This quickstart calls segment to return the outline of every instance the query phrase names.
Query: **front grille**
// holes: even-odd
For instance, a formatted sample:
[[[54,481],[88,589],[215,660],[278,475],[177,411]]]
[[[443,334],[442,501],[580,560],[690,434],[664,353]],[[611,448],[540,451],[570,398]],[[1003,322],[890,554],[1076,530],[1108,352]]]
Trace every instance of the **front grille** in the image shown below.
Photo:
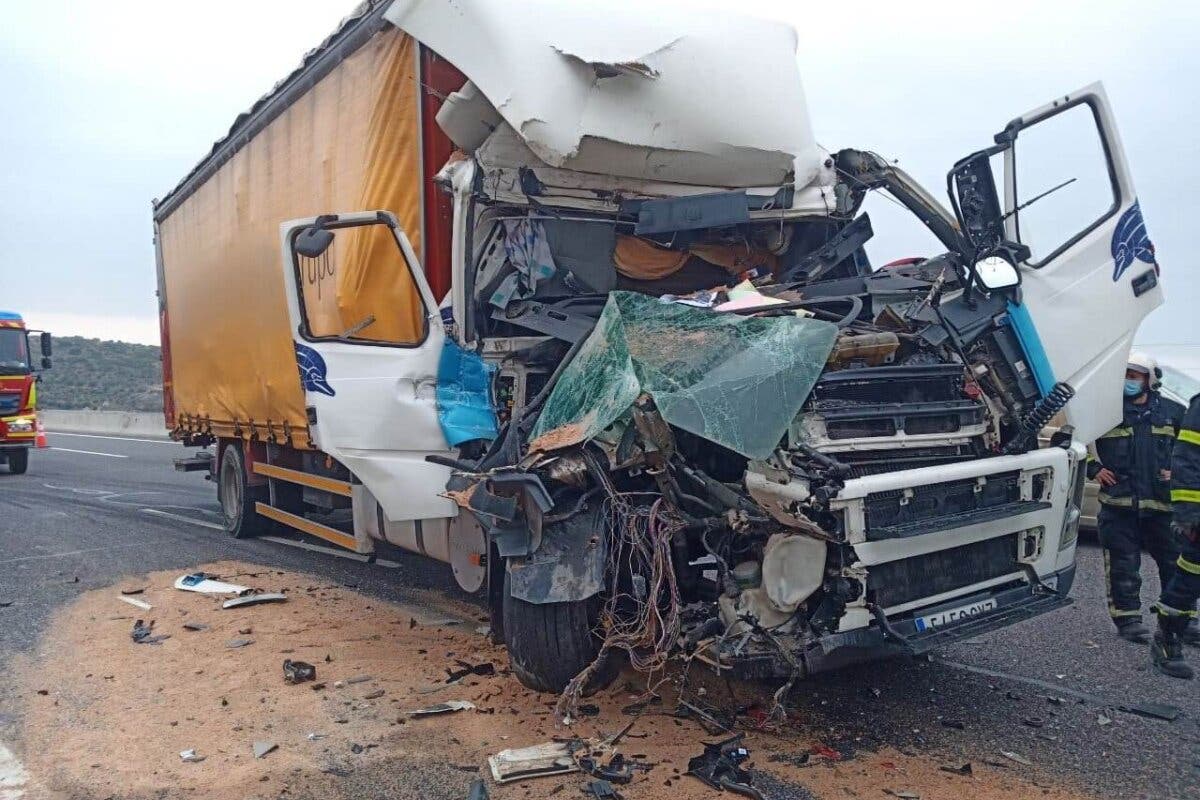
[[[850,477],[855,478],[888,472],[949,464],[975,459],[979,456],[974,449],[968,445],[955,446],[851,451],[838,452],[835,457],[850,467]]]
[[[0,415],[8,415],[17,413],[21,407],[21,392],[0,392]]]
[[[868,599],[883,608],[889,608],[1020,571],[1016,560],[1019,535],[1015,533],[967,545],[868,567]]]
[[[866,523],[868,539],[894,537],[874,535],[882,533],[884,529],[912,526],[942,518],[1004,506],[1021,501],[1020,471],[1010,471],[987,476],[986,482],[980,484],[973,478],[914,487],[908,490],[899,489],[870,493],[865,501]]]

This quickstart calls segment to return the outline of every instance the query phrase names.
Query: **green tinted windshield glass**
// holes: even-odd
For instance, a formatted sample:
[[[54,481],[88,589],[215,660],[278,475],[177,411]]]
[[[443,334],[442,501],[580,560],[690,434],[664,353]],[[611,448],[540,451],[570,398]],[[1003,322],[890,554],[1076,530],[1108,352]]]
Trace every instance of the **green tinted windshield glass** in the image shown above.
[[[612,292],[596,326],[572,362],[564,369],[532,432],[531,448],[547,450],[578,443],[593,437],[624,415],[643,391],[652,396],[666,422],[752,458],[766,458],[777,445],[822,372],[838,330],[832,323],[794,316],[746,317],[662,302],[650,296],[628,292]]]

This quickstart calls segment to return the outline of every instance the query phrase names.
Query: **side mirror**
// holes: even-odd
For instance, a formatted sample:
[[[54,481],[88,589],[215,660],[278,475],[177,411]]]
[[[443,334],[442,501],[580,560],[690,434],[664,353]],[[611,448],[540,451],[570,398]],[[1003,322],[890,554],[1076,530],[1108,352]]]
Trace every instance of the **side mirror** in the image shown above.
[[[990,157],[1004,148],[991,148],[974,153],[955,164],[948,176],[948,182],[954,209],[964,235],[977,252],[987,251],[1004,240],[1004,215],[991,168]]]
[[[52,362],[51,358],[47,356],[43,356],[41,360],[41,368],[44,370],[50,369],[52,366]]]
[[[1020,276],[1015,266],[1003,257],[996,255],[991,255],[977,262],[974,266],[974,271],[979,284],[988,292],[1015,287],[1020,283]]]
[[[324,254],[334,240],[334,233],[326,229],[313,226],[304,229],[294,238],[293,249],[299,255],[308,258],[316,258]]]
[[[40,347],[42,356],[47,359],[52,356],[52,335],[48,332],[42,332],[40,335]]]

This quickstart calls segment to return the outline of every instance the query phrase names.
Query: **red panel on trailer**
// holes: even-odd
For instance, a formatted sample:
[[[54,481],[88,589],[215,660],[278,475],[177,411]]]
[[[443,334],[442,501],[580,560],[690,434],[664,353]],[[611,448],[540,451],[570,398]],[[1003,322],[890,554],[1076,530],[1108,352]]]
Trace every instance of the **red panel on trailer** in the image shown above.
[[[424,269],[434,296],[439,302],[451,289],[452,198],[434,183],[433,179],[455,150],[454,145],[436,123],[436,115],[446,96],[462,87],[467,78],[456,68],[429,48],[422,46],[420,51],[421,117],[423,149],[423,192],[425,224],[423,243]]]

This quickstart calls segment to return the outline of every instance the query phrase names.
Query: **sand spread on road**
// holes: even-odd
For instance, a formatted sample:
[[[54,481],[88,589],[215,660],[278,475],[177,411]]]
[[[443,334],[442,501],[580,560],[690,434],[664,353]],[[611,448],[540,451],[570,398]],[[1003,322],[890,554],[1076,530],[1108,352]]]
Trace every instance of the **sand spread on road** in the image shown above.
[[[462,800],[473,777],[486,776],[492,799],[577,798],[590,778],[578,774],[539,778],[501,786],[492,784],[485,762],[497,750],[539,744],[557,736],[602,736],[617,732],[634,717],[623,711],[646,685],[643,677],[628,673],[592,699],[600,713],[579,719],[570,728],[556,727],[552,710],[556,697],[526,691],[508,671],[506,653],[476,629],[485,623],[478,608],[433,596],[424,609],[397,606],[311,576],[229,561],[197,567],[232,582],[289,595],[289,602],[223,611],[220,598],[173,589],[178,573],[163,572],[128,578],[116,587],[87,593],[58,612],[33,659],[18,668],[17,683],[27,700],[19,749],[31,777],[30,798],[200,798],[204,800],[368,798]],[[893,750],[864,748],[840,761],[799,721],[785,732],[747,731],[746,740],[759,785],[768,799],[916,797],[927,800],[1042,798],[1069,800],[1083,796],[1067,788],[1033,783],[1034,770],[973,763],[971,776],[950,774],[937,754],[906,755]],[[683,774],[703,742],[716,740],[692,720],[676,719],[670,681],[659,687],[664,702],[647,707],[621,745],[621,753],[654,766],[618,789],[627,800],[669,797],[677,800],[728,797]],[[496,674],[445,683],[456,661],[494,663]],[[282,668],[284,658],[316,665],[316,683],[286,684]],[[414,719],[407,711],[450,700],[469,700],[477,709]],[[170,636],[159,644],[135,644],[129,635],[135,619],[154,620],[154,634]],[[119,601],[119,587],[145,587],[138,597],[154,607],[145,612]],[[762,687],[738,685],[739,700],[768,694]],[[256,741],[278,745],[262,759],[254,756]],[[204,760],[185,764],[179,753],[191,748]],[[183,623],[201,623],[203,631],[186,630]]]

